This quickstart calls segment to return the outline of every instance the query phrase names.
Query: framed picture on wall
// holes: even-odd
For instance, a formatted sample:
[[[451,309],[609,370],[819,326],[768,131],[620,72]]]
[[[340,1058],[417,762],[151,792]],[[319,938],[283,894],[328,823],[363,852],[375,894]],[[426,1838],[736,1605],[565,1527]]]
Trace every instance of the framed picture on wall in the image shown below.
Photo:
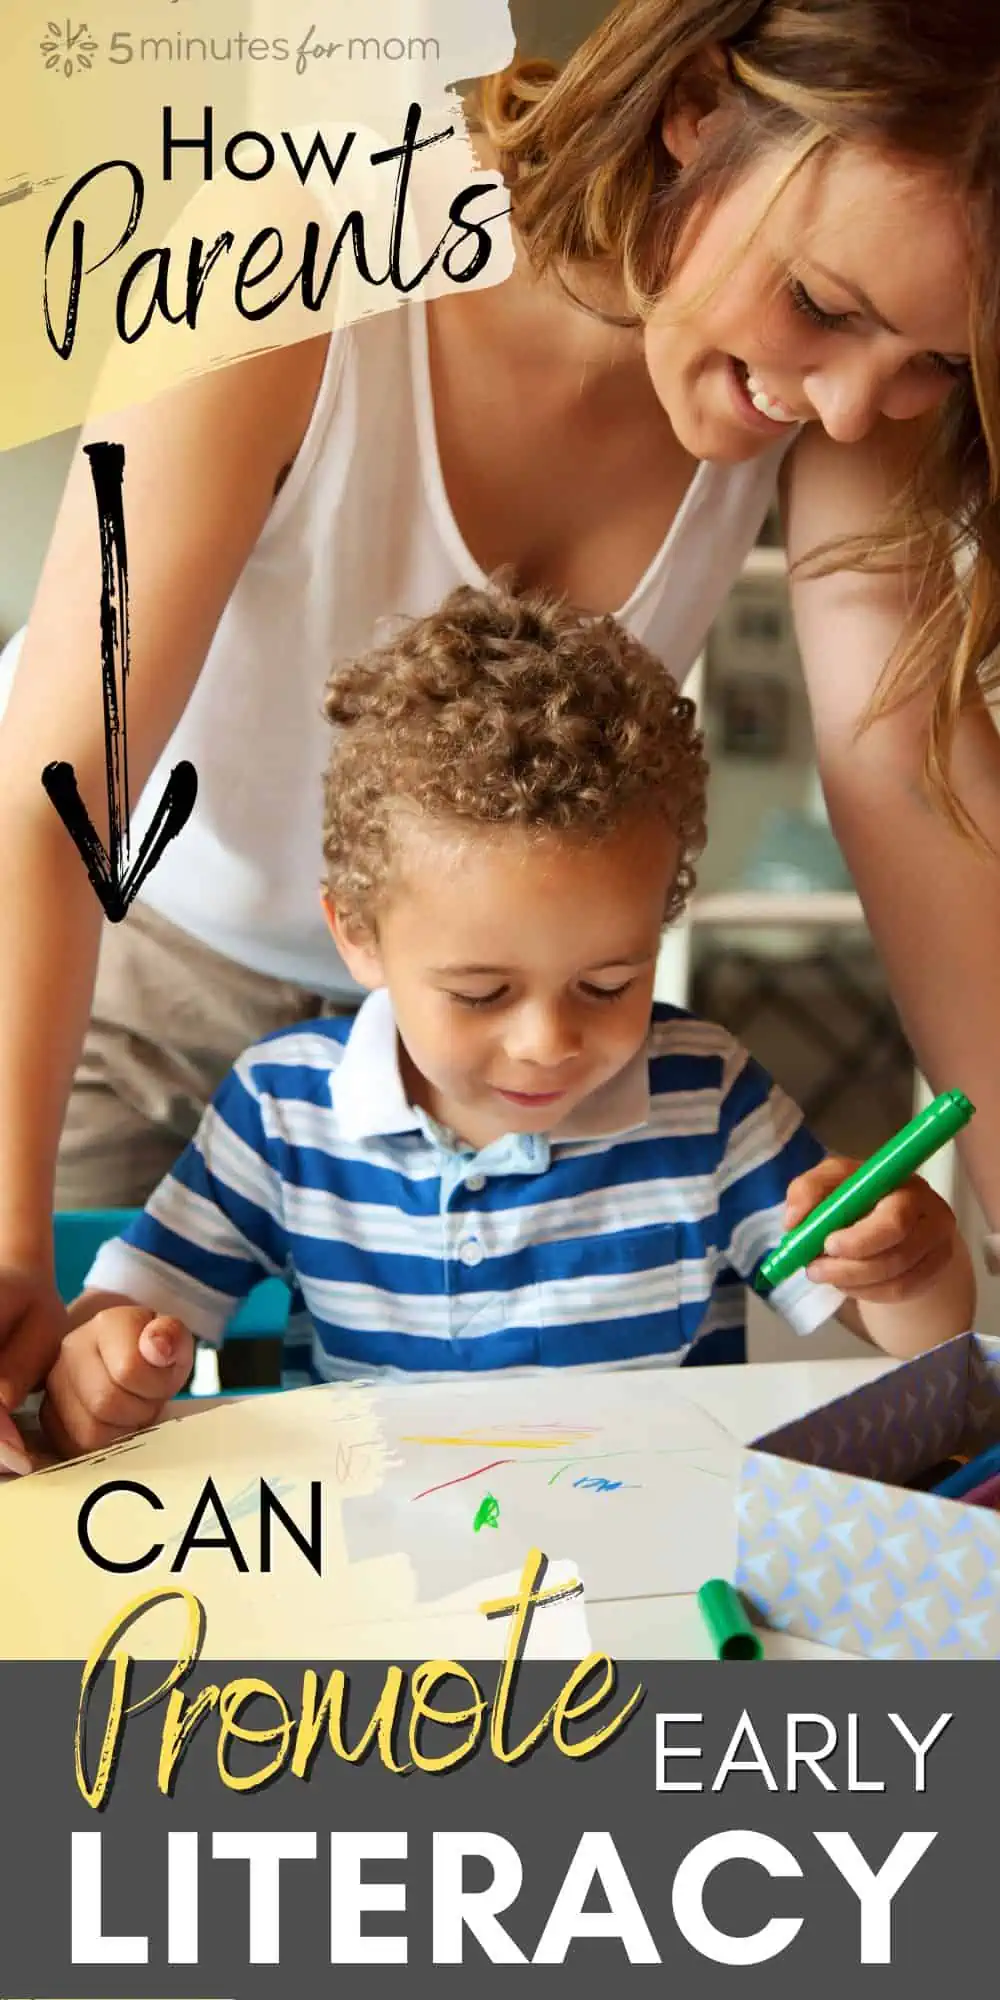
[[[724,756],[760,759],[778,759],[787,752],[789,727],[789,698],[787,684],[778,676],[759,673],[739,673],[719,676],[713,689],[719,712],[721,751]]]

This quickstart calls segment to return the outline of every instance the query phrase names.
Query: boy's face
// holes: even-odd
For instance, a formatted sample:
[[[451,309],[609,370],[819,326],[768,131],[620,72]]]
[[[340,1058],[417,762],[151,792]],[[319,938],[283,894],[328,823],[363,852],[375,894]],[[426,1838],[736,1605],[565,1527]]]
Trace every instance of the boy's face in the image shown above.
[[[626,1066],[647,1033],[663,916],[679,860],[676,836],[655,815],[638,812],[613,833],[594,841],[508,829],[468,829],[415,818],[401,823],[392,890],[379,914],[377,944],[353,944],[334,920],[336,940],[354,976],[364,985],[389,987],[402,1047],[403,1072],[412,1100],[477,1150],[507,1132],[541,1132],[560,1124],[577,1105]]]

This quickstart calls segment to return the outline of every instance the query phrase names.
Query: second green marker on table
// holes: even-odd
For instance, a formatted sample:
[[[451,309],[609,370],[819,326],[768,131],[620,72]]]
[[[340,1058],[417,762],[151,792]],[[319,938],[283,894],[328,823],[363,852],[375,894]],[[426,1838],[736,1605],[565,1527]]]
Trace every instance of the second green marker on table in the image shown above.
[[[883,1197],[899,1187],[962,1129],[974,1114],[974,1106],[960,1090],[950,1090],[939,1096],[817,1206],[800,1224],[787,1234],[777,1248],[764,1259],[753,1282],[758,1295],[766,1298],[776,1287],[822,1255],[826,1240],[835,1230],[847,1228],[868,1215]]]

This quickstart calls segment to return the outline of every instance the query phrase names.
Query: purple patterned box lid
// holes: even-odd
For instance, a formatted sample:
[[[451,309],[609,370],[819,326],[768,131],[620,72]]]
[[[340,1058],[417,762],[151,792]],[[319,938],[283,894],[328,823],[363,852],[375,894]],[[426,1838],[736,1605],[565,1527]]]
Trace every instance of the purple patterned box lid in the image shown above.
[[[978,1450],[1000,1438],[1000,1341],[967,1334],[755,1441],[745,1456],[738,1498],[738,1586],[761,1618],[776,1628],[875,1658],[1000,1658],[1000,1514],[907,1490],[899,1483],[958,1449]]]

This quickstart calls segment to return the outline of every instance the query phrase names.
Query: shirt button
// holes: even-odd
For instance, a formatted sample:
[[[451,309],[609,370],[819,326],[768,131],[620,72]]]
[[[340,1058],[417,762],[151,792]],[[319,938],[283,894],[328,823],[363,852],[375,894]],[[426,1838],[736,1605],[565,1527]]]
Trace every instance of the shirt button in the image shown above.
[[[485,1252],[482,1244],[478,1239],[470,1237],[463,1240],[459,1247],[458,1253],[459,1259],[465,1266],[472,1267],[478,1265],[483,1259]]]
[[[470,1192],[477,1193],[481,1192],[485,1188],[486,1182],[486,1177],[480,1173],[476,1173],[466,1177],[465,1186]]]

